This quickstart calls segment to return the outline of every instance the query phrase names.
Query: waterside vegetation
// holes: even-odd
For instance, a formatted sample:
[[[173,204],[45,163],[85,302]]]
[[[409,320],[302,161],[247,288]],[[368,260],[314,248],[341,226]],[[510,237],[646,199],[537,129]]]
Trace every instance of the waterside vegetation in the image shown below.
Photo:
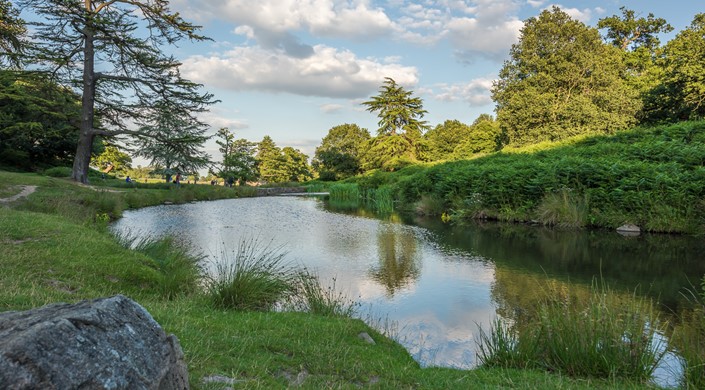
[[[131,250],[108,233],[103,215],[111,212],[118,215],[126,204],[161,204],[165,201],[180,201],[184,187],[167,189],[87,187],[65,180],[34,175],[0,172],[1,192],[10,196],[19,191],[18,185],[37,185],[37,191],[0,209],[0,266],[4,271],[0,276],[0,310],[22,310],[55,302],[69,302],[121,293],[133,298],[148,309],[162,326],[181,340],[189,367],[191,384],[193,388],[223,388],[223,383],[207,383],[207,378],[218,375],[232,379],[230,386],[241,388],[281,388],[300,385],[304,388],[349,388],[367,385],[382,388],[492,388],[509,386],[523,388],[592,388],[597,387],[630,388],[642,387],[645,383],[620,378],[598,379],[578,379],[546,371],[505,368],[482,368],[469,371],[435,368],[421,369],[401,346],[360,321],[340,314],[348,314],[347,303],[331,289],[315,289],[308,299],[309,312],[235,310],[216,304],[211,296],[196,289],[171,290],[170,273],[198,272],[192,262],[165,260],[181,258],[169,245],[137,243]],[[377,344],[370,345],[357,337],[362,331],[370,334]],[[220,190],[211,186],[203,186],[204,193],[212,190],[214,198]],[[339,306],[319,310],[321,302]],[[312,277],[304,274],[310,290]],[[125,201],[129,194],[133,202]]]
[[[491,219],[520,222],[534,221],[542,224],[563,227],[597,227],[616,228],[625,224],[635,224],[645,231],[677,233],[703,233],[705,229],[705,121],[692,121],[675,124],[636,128],[613,135],[581,136],[555,143],[544,143],[522,148],[508,148],[493,154],[467,160],[412,166],[396,172],[377,171],[350,179],[331,187],[331,199],[336,202],[340,184],[349,195],[357,191],[361,202],[370,202],[370,196],[383,188],[392,196],[394,209],[441,215],[447,220],[461,222],[467,219]]]

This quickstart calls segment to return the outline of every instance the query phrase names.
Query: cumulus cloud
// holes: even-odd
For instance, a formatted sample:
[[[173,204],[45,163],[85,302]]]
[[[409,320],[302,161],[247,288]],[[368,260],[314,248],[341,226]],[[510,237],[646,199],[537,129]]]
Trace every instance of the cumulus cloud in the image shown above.
[[[322,45],[312,46],[312,54],[304,58],[292,57],[281,51],[266,50],[260,47],[238,47],[221,55],[203,56],[193,56],[184,60],[181,70],[185,77],[210,87],[215,87],[238,91],[257,91],[284,92],[307,96],[318,96],[336,98],[358,98],[367,96],[376,90],[386,77],[391,77],[402,85],[415,85],[418,81],[418,70],[414,67],[404,66],[397,63],[386,63],[370,58],[360,59],[351,51],[337,49]]]
[[[443,101],[465,101],[471,106],[483,106],[491,103],[491,91],[493,78],[486,77],[472,80],[470,82],[462,84],[454,84],[450,85],[444,84],[439,85],[430,92],[435,99]]]

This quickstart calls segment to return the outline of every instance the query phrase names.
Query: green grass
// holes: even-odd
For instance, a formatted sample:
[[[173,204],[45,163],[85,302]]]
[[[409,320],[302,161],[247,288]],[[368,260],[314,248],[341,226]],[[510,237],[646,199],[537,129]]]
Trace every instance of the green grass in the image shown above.
[[[545,300],[522,318],[518,319],[511,327],[500,320],[496,321],[489,333],[482,333],[478,357],[483,365],[492,367],[541,369],[576,377],[627,378],[637,381],[649,380],[666,350],[658,346],[655,336],[662,328],[651,302],[641,299],[621,299],[604,286],[593,286],[592,295],[583,303],[566,292],[549,288],[545,293]]]
[[[196,389],[221,389],[226,386],[203,384],[202,379],[210,375],[222,375],[241,381],[234,384],[233,388],[291,388],[302,378],[301,388],[355,388],[362,387],[403,389],[564,388],[580,389],[603,388],[644,388],[643,382],[618,379],[575,379],[564,375],[533,370],[482,368],[468,371],[436,368],[422,369],[399,344],[383,336],[361,321],[346,317],[317,315],[299,312],[236,311],[214,307],[206,294],[164,294],[164,275],[170,272],[158,263],[165,250],[131,250],[120,244],[94,216],[100,211],[116,210],[135,204],[150,205],[178,198],[174,189],[133,188],[126,192],[107,192],[113,188],[105,187],[106,199],[100,200],[100,192],[59,179],[0,171],[0,189],[19,184],[39,185],[38,191],[27,199],[0,210],[0,311],[23,310],[57,302],[75,302],[84,299],[123,294],[142,304],[167,331],[177,336],[184,350],[189,369],[191,386]],[[375,346],[358,339],[359,332],[368,332],[376,342]],[[333,290],[323,289],[324,304],[328,290],[333,303],[340,298]],[[218,189],[201,195],[215,198],[222,195]]]

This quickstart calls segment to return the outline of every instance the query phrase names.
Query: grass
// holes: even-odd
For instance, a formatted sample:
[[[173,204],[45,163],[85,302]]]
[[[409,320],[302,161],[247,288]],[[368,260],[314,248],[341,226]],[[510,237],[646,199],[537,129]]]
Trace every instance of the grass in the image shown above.
[[[289,303],[292,309],[298,311],[302,311],[317,315],[331,317],[353,317],[356,313],[359,303],[355,302],[336,290],[334,278],[330,286],[322,287],[320,279],[317,275],[306,269],[298,273],[296,284],[296,293],[292,298]]]
[[[628,300],[620,299],[604,286],[595,286],[586,302],[577,301],[567,293],[548,288],[544,302],[511,326],[497,319],[489,333],[482,333],[478,357],[483,365],[493,367],[516,368],[534,368],[576,377],[627,378],[637,381],[645,381],[650,378],[666,350],[658,347],[655,335],[662,329],[651,302],[636,298]]]
[[[133,250],[121,245],[95,218],[96,214],[113,208],[116,212],[136,204],[151,205],[179,199],[174,189],[134,188],[126,192],[111,192],[113,187],[104,187],[106,199],[99,201],[99,191],[60,179],[0,171],[0,189],[22,184],[39,185],[37,192],[26,199],[0,209],[0,311],[28,309],[56,302],[75,302],[84,299],[123,294],[142,304],[167,331],[177,336],[184,351],[189,370],[191,387],[197,389],[223,389],[225,385],[205,384],[202,379],[212,375],[222,375],[237,381],[232,388],[285,388],[299,385],[303,388],[422,388],[471,389],[494,388],[644,388],[643,382],[620,379],[572,378],[561,374],[510,368],[483,368],[467,371],[439,368],[422,369],[399,344],[381,335],[360,320],[345,317],[296,312],[238,311],[215,307],[208,295],[199,293],[185,294],[164,293],[164,276],[171,267],[160,267],[159,259],[164,253],[162,249]],[[332,289],[311,287],[313,300],[347,310],[345,301]],[[367,332],[376,342],[375,346],[358,339],[359,332]],[[200,196],[215,198],[222,195],[219,188],[210,193],[203,192]]]
[[[681,384],[683,388],[696,389],[700,389],[705,388],[705,276],[701,283],[701,290],[699,294],[695,291],[691,291],[688,297],[695,306],[695,310],[681,313],[681,322],[675,326],[672,337],[672,342],[676,351],[681,357],[684,368],[684,376]]]
[[[268,311],[295,294],[296,269],[285,261],[285,253],[279,248],[272,248],[268,245],[263,245],[255,239],[241,241],[236,251],[229,253],[223,252],[221,257],[215,264],[212,276],[207,278],[206,287],[208,297],[215,307],[223,309],[250,310]]]

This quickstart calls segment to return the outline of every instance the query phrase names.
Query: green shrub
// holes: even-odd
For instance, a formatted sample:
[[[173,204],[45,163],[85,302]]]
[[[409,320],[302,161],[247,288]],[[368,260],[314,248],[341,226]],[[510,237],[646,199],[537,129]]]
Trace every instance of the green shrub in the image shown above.
[[[47,176],[51,177],[64,178],[71,177],[73,172],[71,167],[54,167],[47,169],[44,171],[44,175]]]
[[[269,245],[262,245],[259,241],[253,239],[241,241],[236,251],[230,254],[223,252],[221,258],[215,263],[214,272],[208,279],[206,284],[207,294],[214,305],[219,308],[242,310],[268,311],[290,298],[296,291],[297,273],[289,264],[284,261],[285,254],[281,252],[279,248],[272,249]]]

